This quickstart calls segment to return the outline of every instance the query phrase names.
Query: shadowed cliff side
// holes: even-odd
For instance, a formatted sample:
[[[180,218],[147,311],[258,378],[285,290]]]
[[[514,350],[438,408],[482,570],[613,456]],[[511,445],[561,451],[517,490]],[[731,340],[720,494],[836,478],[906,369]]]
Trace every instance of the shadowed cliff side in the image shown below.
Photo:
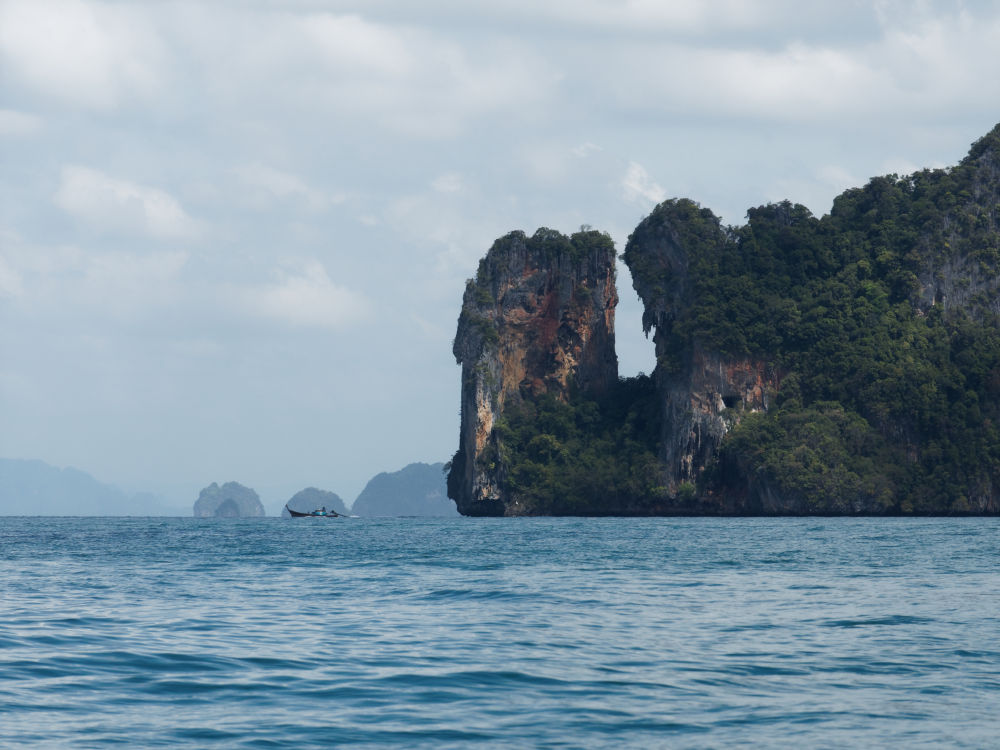
[[[495,429],[505,411],[523,402],[548,397],[566,403],[572,390],[599,395],[617,383],[617,361],[614,345],[614,311],[618,300],[615,284],[615,249],[609,236],[596,231],[582,231],[569,237],[543,227],[530,237],[518,231],[497,240],[479,266],[476,278],[467,283],[454,346],[454,355],[462,368],[461,424],[460,445],[449,469],[448,492],[463,515],[517,515],[516,499],[506,482],[503,456],[504,442]]]

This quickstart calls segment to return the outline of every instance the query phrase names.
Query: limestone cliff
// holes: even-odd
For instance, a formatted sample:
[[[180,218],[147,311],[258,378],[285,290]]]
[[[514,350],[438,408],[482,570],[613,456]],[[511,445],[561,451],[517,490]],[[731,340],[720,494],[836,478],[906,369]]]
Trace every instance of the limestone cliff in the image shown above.
[[[947,311],[959,311],[979,321],[990,315],[1000,315],[1000,277],[997,273],[996,260],[1000,245],[1000,124],[993,131],[975,143],[967,156],[956,169],[940,174],[940,178],[966,177],[945,211],[928,231],[924,232],[917,243],[923,257],[927,259],[916,271],[918,279],[918,304],[925,313],[938,304]]]
[[[495,428],[506,407],[523,399],[550,394],[564,402],[574,390],[599,394],[617,382],[617,360],[614,344],[614,313],[618,300],[615,284],[615,247],[608,236],[595,231],[582,231],[569,237],[544,227],[529,238],[519,230],[497,240],[479,266],[476,278],[467,283],[453,351],[462,369],[460,445],[449,472],[448,493],[464,515],[501,515],[513,513],[501,458],[503,446]]]
[[[453,352],[463,369],[460,443],[447,482],[460,513],[471,515],[568,514],[1000,514],[1000,130],[998,125],[954,168],[878,177],[837,197],[829,214],[816,218],[806,207],[786,201],[748,209],[746,225],[725,227],[709,209],[683,198],[659,204],[631,235],[623,255],[644,308],[643,327],[653,338],[657,361],[653,375],[618,380],[614,344],[614,250],[609,239],[591,231],[568,238],[546,229],[529,238],[517,231],[497,241],[467,286]]]
[[[657,357],[655,379],[663,427],[660,450],[668,493],[693,495],[698,512],[766,513],[1000,513],[1000,408],[1000,125],[973,146],[967,158],[954,168],[880,177],[837,197],[830,214],[817,219],[805,207],[785,202],[750,209],[746,226],[724,228],[712,212],[687,199],[663,202],[635,229],[623,254],[644,307],[643,328],[653,334]]]
[[[235,482],[227,482],[220,487],[216,482],[201,490],[198,500],[194,504],[194,517],[236,518],[261,517],[265,516],[265,511],[257,493],[253,490]]]
[[[632,273],[634,287],[644,305],[643,326],[647,336],[652,329],[657,361],[654,376],[662,410],[662,457],[667,491],[674,496],[682,482],[696,483],[707,465],[715,458],[724,435],[747,413],[766,411],[780,383],[780,372],[761,356],[731,356],[704,346],[700,341],[677,335],[674,326],[692,300],[691,253],[717,248],[730,241],[716,217],[688,201],[663,203],[634,230],[623,256]]]

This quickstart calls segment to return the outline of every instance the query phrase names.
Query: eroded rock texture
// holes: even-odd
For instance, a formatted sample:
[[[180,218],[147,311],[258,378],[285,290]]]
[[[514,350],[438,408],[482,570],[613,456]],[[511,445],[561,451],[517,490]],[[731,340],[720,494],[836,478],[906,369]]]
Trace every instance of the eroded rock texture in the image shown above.
[[[609,237],[596,231],[582,231],[569,237],[543,227],[530,237],[515,231],[497,240],[480,264],[476,278],[467,283],[453,351],[462,369],[461,421],[460,446],[450,469],[448,489],[460,512],[466,515],[503,515],[509,512],[500,441],[494,428],[506,405],[524,398],[534,398],[547,393],[565,401],[574,389],[599,394],[618,380],[614,340],[614,313],[618,300],[615,282],[615,249]]]

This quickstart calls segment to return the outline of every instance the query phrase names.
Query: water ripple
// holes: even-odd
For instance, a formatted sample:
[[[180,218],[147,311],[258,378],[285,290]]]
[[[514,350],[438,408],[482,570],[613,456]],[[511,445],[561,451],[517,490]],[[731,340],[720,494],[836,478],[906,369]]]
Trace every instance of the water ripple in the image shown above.
[[[552,748],[765,746],[782,748],[851,746],[988,747],[1000,732],[995,707],[1000,691],[998,550],[1000,520],[986,519],[541,519],[363,520],[321,525],[278,520],[118,519],[4,519],[0,521],[0,747],[72,747],[315,748],[332,746]]]

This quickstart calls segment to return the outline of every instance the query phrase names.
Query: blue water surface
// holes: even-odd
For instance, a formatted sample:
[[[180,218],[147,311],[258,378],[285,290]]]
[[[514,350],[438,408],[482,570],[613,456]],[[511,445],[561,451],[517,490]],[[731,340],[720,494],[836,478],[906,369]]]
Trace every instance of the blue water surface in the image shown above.
[[[302,748],[335,746],[588,748],[611,747],[997,747],[1000,730],[1000,519],[252,519],[0,518],[0,747],[151,747]]]

